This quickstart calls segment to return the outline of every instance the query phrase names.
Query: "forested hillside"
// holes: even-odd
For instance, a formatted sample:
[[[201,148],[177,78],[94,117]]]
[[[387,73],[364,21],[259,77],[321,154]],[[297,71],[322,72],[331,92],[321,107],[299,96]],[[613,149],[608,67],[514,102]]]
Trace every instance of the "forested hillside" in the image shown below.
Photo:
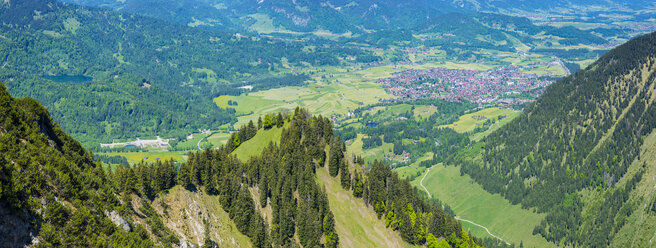
[[[475,247],[478,242],[462,229],[459,223],[438,204],[421,198],[408,181],[402,180],[386,165],[376,162],[371,165],[353,164],[345,155],[345,144],[333,134],[331,120],[321,117],[312,117],[306,110],[298,109],[294,112],[257,125],[252,122],[233,135],[230,141],[219,149],[190,153],[188,161],[178,167],[171,161],[125,166],[119,165],[112,169],[94,161],[90,153],[53,123],[46,109],[31,98],[15,99],[0,85],[0,141],[0,177],[2,181],[0,192],[3,241],[11,246],[28,245],[38,241],[40,245],[65,246],[86,246],[90,244],[145,247],[190,244],[223,245],[251,244],[256,247],[286,246],[296,244],[306,247],[323,246],[338,247],[339,235],[335,228],[335,218],[329,206],[325,189],[318,186],[315,173],[318,167],[327,166],[331,177],[339,177],[342,187],[364,201],[390,229],[399,231],[403,240],[409,243],[431,247],[460,246]],[[285,126],[278,144],[261,144],[262,153],[243,163],[232,152],[262,129]],[[250,241],[234,241],[242,234],[230,233],[217,225],[232,225]],[[182,201],[195,206],[192,213],[179,206]],[[262,209],[269,209],[270,215],[260,213]]]
[[[199,129],[212,129],[234,120],[234,113],[217,108],[210,99],[220,94],[239,94],[244,91],[237,88],[247,82],[262,80],[268,82],[286,76],[278,70],[284,60],[287,64],[338,65],[341,57],[371,55],[363,51],[327,45],[319,46],[310,53],[303,49],[304,44],[282,42],[193,28],[149,18],[107,10],[70,5],[51,0],[11,0],[0,3],[0,75],[10,92],[18,96],[28,96],[36,99],[48,107],[63,128],[86,143],[87,140],[134,138],[138,135],[184,135]],[[273,86],[264,85],[263,90]]]
[[[586,69],[578,72],[548,87],[538,101],[530,106],[516,119],[484,139],[485,148],[482,157],[458,160],[453,162],[461,165],[461,171],[468,174],[491,193],[499,193],[512,202],[548,214],[545,220],[533,231],[556,243],[577,246],[601,247],[610,245],[616,237],[616,233],[627,225],[627,218],[635,211],[642,211],[642,206],[653,206],[650,197],[636,199],[636,187],[646,180],[647,162],[639,159],[645,155],[643,145],[645,140],[656,127],[656,65],[656,32],[632,40],[610,51]]]
[[[103,213],[109,214],[121,209],[122,205],[109,185],[104,182],[108,179],[101,165],[94,162],[92,156],[77,142],[63,132],[51,119],[46,109],[34,100],[29,98],[13,99],[6,90],[4,85],[0,84],[0,228],[3,234],[0,238],[0,243],[10,247],[21,247],[29,244],[38,239],[41,245],[66,246],[84,246],[103,243],[110,246],[125,246],[129,244],[144,247],[153,246],[152,241],[148,240],[143,226],[134,228],[129,232],[116,226]]]
[[[531,30],[527,34],[534,35],[546,30],[547,34],[565,38],[563,44],[602,44],[607,42],[594,34],[569,26],[563,29],[572,31],[567,35],[558,28],[533,25],[529,19],[511,16],[511,12],[501,11],[510,7],[530,8],[549,10],[552,4],[545,4],[538,1],[512,1],[508,3],[504,1],[439,1],[417,0],[399,2],[391,0],[375,1],[370,0],[304,1],[294,1],[208,0],[163,1],[147,0],[61,0],[66,2],[113,9],[123,12],[140,14],[191,26],[206,27],[222,30],[233,30],[239,32],[253,31],[285,37],[292,35],[328,33],[346,38],[356,37],[352,41],[375,45],[400,44],[413,37],[399,34],[407,34],[409,29],[419,33],[430,31],[454,35],[457,39],[445,35],[428,44],[435,45],[439,44],[466,43],[460,48],[465,48],[469,45],[478,48],[491,48],[495,45],[505,44],[501,47],[512,47],[513,41],[504,35],[504,30],[524,42],[531,42],[530,38],[520,36],[515,32]],[[479,15],[505,21],[503,30],[486,22],[476,23],[470,18]],[[578,4],[585,6],[618,6],[626,3],[622,2],[599,3],[593,1]],[[563,1],[556,1],[558,5],[564,8],[574,8],[575,4]],[[475,13],[479,11],[495,11],[495,13]],[[384,35],[376,39],[370,33]],[[508,23],[513,22],[518,19],[520,23]]]

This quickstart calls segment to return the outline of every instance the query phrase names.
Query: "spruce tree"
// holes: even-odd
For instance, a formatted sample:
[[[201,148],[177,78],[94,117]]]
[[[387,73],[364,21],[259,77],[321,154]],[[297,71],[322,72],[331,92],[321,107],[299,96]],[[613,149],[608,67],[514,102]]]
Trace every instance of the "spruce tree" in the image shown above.
[[[189,167],[189,163],[182,163],[179,169],[177,177],[177,183],[182,186],[182,187],[187,189],[191,186],[192,182],[192,173]]]
[[[342,188],[347,189],[345,190],[350,190],[351,186],[351,176],[349,168],[348,162],[342,161],[341,164],[342,165],[340,169],[340,179]]]
[[[340,148],[340,144],[337,144],[339,143],[335,141],[331,143],[330,148],[329,157],[330,155],[329,162],[329,173],[332,177],[336,177],[339,171],[340,163],[342,155],[343,156],[342,152]]]

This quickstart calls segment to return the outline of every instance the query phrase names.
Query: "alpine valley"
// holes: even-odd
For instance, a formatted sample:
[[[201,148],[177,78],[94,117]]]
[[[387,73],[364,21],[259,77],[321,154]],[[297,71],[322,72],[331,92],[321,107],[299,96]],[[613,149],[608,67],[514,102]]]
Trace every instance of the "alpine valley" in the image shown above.
[[[0,6],[0,247],[560,247],[654,247],[656,243],[656,3],[642,0],[571,1],[321,0],[157,0],[3,0]]]

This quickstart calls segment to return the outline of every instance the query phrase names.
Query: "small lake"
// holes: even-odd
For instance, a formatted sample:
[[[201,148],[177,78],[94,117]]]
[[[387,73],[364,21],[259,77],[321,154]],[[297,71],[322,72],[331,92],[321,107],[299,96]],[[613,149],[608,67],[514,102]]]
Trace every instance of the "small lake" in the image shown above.
[[[43,75],[42,77],[49,80],[56,82],[63,83],[82,83],[91,82],[94,78],[83,75]]]
[[[366,126],[372,128],[377,127],[377,124],[372,122],[370,122],[366,124]]]

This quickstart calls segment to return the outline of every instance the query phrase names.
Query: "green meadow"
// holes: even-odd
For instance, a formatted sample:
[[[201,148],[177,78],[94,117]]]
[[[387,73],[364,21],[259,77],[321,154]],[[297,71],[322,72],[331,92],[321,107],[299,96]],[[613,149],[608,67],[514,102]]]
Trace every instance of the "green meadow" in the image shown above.
[[[268,144],[272,142],[277,143],[279,142],[281,137],[283,128],[289,127],[289,124],[287,124],[282,128],[274,127],[270,129],[266,130],[259,130],[255,136],[242,144],[236,149],[233,152],[237,157],[240,161],[245,161],[249,160],[253,156],[261,155],[260,154]]]
[[[428,173],[416,178],[411,183],[419,189],[424,190],[419,184],[424,177],[423,184],[428,190],[433,198],[438,199],[451,207],[457,216],[463,219],[469,220],[488,228],[491,233],[502,238],[506,241],[518,245],[522,242],[525,247],[548,247],[553,246],[540,236],[532,235],[533,228],[544,218],[544,214],[537,214],[530,210],[523,209],[518,205],[513,205],[501,196],[497,194],[490,194],[466,175],[461,175],[459,168],[452,166],[445,166],[439,164],[432,167]],[[478,237],[491,237],[484,229],[466,222],[462,222],[464,228],[469,230]]]
[[[375,159],[382,160],[387,155],[392,155],[393,143],[385,143],[384,141],[382,146],[364,150],[362,148],[363,143],[361,139],[365,136],[362,134],[358,134],[356,138],[347,143],[347,149],[351,155],[352,154],[363,157],[366,162],[371,162]]]
[[[494,107],[485,109],[472,113],[461,116],[458,121],[451,124],[440,126],[443,127],[448,127],[453,129],[457,132],[463,133],[467,132],[472,131],[477,127],[481,125],[486,121],[490,119],[498,118],[500,116],[504,116],[509,117],[517,114],[520,112],[510,109],[503,109],[498,107]]]
[[[339,235],[341,247],[411,247],[413,246],[403,241],[398,233],[389,228],[386,228],[383,221],[378,219],[372,207],[366,206],[362,200],[353,196],[352,192],[344,190],[337,179],[330,176],[326,166],[317,168],[316,172],[318,180],[318,184],[324,188],[328,196],[330,208],[334,214],[336,223],[335,227]]]

